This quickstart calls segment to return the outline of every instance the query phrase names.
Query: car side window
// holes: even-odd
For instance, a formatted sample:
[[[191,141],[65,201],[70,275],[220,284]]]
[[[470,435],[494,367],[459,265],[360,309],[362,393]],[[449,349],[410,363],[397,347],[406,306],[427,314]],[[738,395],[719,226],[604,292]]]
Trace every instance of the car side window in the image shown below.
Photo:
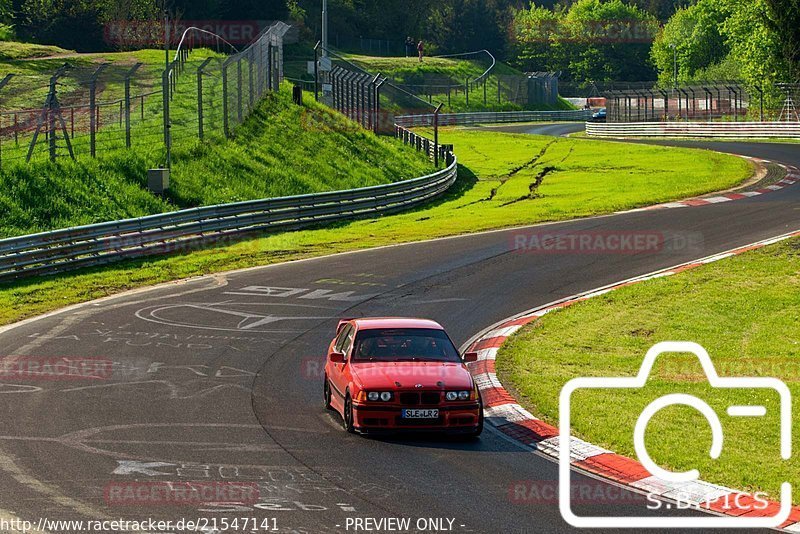
[[[349,329],[342,348],[341,352],[347,357],[353,345],[355,334],[354,328],[349,328]]]
[[[337,352],[345,352],[343,349],[344,345],[349,333],[352,329],[352,326],[350,324],[346,324],[342,329],[337,337],[336,341],[334,345],[334,350]]]

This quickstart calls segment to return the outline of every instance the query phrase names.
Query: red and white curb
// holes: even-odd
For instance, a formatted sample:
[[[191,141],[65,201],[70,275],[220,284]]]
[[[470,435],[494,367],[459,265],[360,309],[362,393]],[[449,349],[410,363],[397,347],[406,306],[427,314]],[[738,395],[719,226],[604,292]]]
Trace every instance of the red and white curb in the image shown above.
[[[468,364],[483,398],[485,422],[513,440],[529,448],[535,449],[559,461],[559,429],[537,418],[522,407],[497,378],[495,363],[498,350],[505,341],[522,327],[549,313],[620,288],[652,279],[668,276],[783,241],[800,235],[799,230],[705,258],[658,271],[560,300],[515,316],[494,325],[468,342],[466,350],[478,352],[478,362]],[[780,503],[772,502],[763,510],[749,505],[756,502],[749,494],[703,481],[679,484],[666,482],[651,475],[641,463],[573,437],[570,444],[571,463],[573,467],[666,499],[680,500],[723,515],[746,517],[775,516],[780,508]],[[794,507],[787,521],[779,527],[787,532],[800,532],[800,507]],[[731,508],[731,502],[737,502],[738,508]]]
[[[796,183],[800,180],[800,171],[797,167],[773,162],[782,167],[787,172],[786,176],[782,179],[774,184],[752,191],[723,193],[712,196],[706,196],[679,201],[671,202],[630,210],[627,212],[648,211],[662,209],[679,208],[699,206],[722,203],[753,197],[779,190]],[[772,161],[757,158],[745,157],[745,159],[758,163],[764,164],[773,163]]]

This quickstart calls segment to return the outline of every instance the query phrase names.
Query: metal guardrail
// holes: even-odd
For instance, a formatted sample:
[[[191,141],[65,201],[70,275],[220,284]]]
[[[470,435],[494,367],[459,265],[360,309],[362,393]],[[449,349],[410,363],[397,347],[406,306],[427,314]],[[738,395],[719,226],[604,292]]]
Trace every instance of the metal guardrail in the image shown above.
[[[566,110],[562,111],[532,111],[488,112],[439,114],[439,126],[524,122],[553,121],[585,121],[590,118],[593,112],[589,110]],[[395,117],[395,123],[399,126],[408,127],[433,126],[434,114],[421,114],[419,115],[408,115]]]
[[[707,137],[730,138],[800,138],[800,122],[662,122],[640,123],[598,123],[586,122],[586,134],[595,137]]]
[[[451,151],[445,155],[446,168],[429,175],[401,182],[343,191],[294,196],[196,208],[132,219],[102,223],[4,239],[0,240],[0,281],[65,271],[81,267],[101,265],[124,259],[192,249],[200,244],[218,242],[243,233],[293,230],[328,222],[350,220],[364,216],[391,213],[428,201],[445,192],[457,179],[457,159]]]

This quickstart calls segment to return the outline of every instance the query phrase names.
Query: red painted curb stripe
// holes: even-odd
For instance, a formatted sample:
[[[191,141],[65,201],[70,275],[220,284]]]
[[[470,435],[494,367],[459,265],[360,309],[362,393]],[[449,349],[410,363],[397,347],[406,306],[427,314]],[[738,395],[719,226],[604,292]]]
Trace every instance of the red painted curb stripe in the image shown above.
[[[482,386],[481,393],[486,409],[508,406],[511,413],[524,417],[521,421],[510,421],[504,417],[491,414],[488,421],[504,434],[525,445],[532,446],[559,435],[558,428],[526,415],[524,411],[513,411],[520,406],[512,395],[500,385],[496,378],[494,354],[490,353],[485,359],[470,365],[470,370]],[[713,256],[703,260],[689,263],[626,281],[601,289],[576,296],[569,300],[536,310],[524,316],[504,322],[485,333],[494,337],[478,338],[471,347],[497,349],[507,340],[507,336],[497,336],[492,334],[503,328],[526,325],[538,319],[547,312],[565,307],[603,293],[654,278],[659,275],[666,276],[672,275],[732,256],[759,249],[771,244],[800,235],[798,231]],[[581,460],[572,462],[573,466],[624,484],[629,484],[651,477],[650,473],[636,460],[611,452],[606,452]],[[730,516],[762,516],[775,515],[781,505],[771,500],[765,509],[759,511],[755,507],[763,505],[749,496],[730,489],[730,493],[712,502],[701,503],[700,507]],[[800,507],[794,507],[789,519],[780,528],[800,524]],[[737,494],[739,505],[746,509],[735,508]]]

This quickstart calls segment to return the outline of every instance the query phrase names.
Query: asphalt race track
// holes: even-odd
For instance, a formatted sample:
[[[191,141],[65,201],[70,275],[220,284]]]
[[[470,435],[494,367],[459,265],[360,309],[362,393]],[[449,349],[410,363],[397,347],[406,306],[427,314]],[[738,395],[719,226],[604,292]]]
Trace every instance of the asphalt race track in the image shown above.
[[[82,357],[114,360],[114,371],[109,380],[3,382],[0,391],[7,407],[0,416],[0,517],[67,519],[243,517],[276,518],[278,532],[346,532],[346,517],[453,518],[453,532],[567,532],[555,498],[523,503],[513,499],[515,484],[526,483],[556,489],[557,464],[521,449],[488,429],[479,441],[432,439],[369,439],[344,433],[337,418],[322,410],[322,355],[340,317],[394,315],[426,316],[442,322],[458,345],[499,319],[569,295],[800,228],[800,185],[754,198],[701,207],[633,213],[554,224],[534,230],[509,230],[379,249],[257,269],[166,286],[78,307],[4,331],[0,337],[5,355],[39,357]],[[515,237],[541,230],[621,232],[667,231],[699,238],[699,246],[639,255],[529,254],[514,251]],[[258,483],[259,500],[242,506],[121,504],[109,496],[109,485],[142,482],[220,481]],[[800,165],[800,146],[712,143],[713,148]],[[581,504],[577,512],[620,515],[646,513],[643,497],[617,492],[614,502]],[[578,476],[577,483],[597,485],[598,481]]]

